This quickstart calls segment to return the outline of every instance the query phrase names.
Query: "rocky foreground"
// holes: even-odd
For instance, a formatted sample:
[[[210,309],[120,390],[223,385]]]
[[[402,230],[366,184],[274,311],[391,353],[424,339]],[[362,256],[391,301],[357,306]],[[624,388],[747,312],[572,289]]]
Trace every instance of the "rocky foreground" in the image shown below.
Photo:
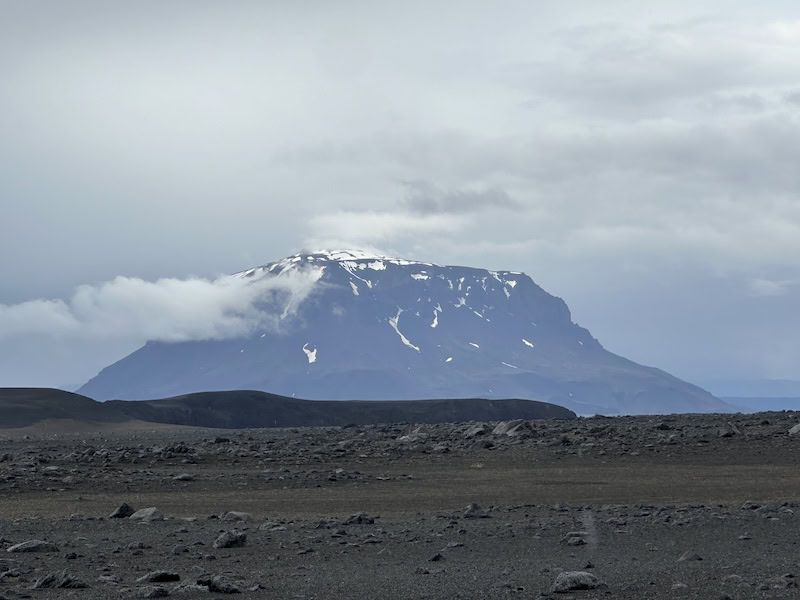
[[[425,425],[391,425],[232,431],[181,428],[75,435],[0,433],[0,598],[219,598],[224,597],[289,598],[798,598],[800,574],[800,413],[765,413],[754,415],[699,415]]]

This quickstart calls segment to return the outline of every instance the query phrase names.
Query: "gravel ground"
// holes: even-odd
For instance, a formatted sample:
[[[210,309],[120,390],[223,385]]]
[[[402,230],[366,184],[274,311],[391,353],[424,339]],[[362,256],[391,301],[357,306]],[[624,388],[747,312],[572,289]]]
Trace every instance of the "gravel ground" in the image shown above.
[[[800,435],[788,433],[800,420],[798,413],[581,419],[577,421],[477,423],[453,425],[389,425],[306,429],[221,431],[183,428],[86,433],[0,432],[0,598],[222,597],[285,598],[735,598],[800,598],[800,470]]]

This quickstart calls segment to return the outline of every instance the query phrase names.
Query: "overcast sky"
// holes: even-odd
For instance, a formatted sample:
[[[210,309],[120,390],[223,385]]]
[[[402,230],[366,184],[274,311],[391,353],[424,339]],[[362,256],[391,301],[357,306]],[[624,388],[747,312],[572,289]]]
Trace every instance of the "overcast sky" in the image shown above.
[[[208,280],[313,247],[364,247],[434,262],[524,271],[548,291],[567,300],[575,321],[588,328],[609,350],[691,380],[800,377],[800,4],[794,0],[762,2],[688,1],[455,2],[85,1],[0,0],[0,385],[57,385],[84,381],[152,336],[151,320],[179,321],[184,297],[199,305],[196,315],[213,320],[240,301]],[[182,322],[166,339],[218,334]],[[194,301],[212,287],[209,303]]]

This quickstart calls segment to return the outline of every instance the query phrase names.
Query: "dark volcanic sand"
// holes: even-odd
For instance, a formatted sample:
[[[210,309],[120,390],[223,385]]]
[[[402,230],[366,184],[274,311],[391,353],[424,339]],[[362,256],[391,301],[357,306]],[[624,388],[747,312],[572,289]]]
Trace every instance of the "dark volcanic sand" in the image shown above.
[[[647,417],[523,423],[511,436],[492,433],[494,425],[403,425],[237,431],[169,429],[103,432],[88,435],[0,432],[0,598],[76,598],[155,597],[162,593],[184,598],[220,598],[237,588],[241,597],[266,598],[636,598],[798,598],[800,574],[800,435],[787,434],[800,420],[798,413],[767,413],[754,415]],[[598,589],[551,594],[551,585],[561,571],[587,571],[606,584]],[[157,507],[165,519],[146,522],[107,518],[124,501],[136,508]],[[58,551],[19,553],[3,550],[30,539],[54,543]],[[246,533],[245,546],[215,549],[213,540],[230,529]],[[54,572],[53,585],[85,583],[86,589],[32,589],[36,581]],[[179,581],[137,583],[137,578],[160,569]],[[227,511],[247,512],[244,522],[221,519]],[[349,523],[352,514],[368,514]]]

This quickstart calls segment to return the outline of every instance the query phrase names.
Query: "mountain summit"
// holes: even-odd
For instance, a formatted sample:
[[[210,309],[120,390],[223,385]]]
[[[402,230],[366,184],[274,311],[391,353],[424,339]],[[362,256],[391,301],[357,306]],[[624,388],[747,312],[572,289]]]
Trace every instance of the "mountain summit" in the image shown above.
[[[729,407],[705,391],[657,369],[639,365],[609,352],[585,329],[572,322],[570,311],[564,301],[547,293],[523,273],[450,266],[380,256],[358,251],[318,251],[303,253],[229,276],[255,283],[311,273],[312,290],[299,301],[289,294],[272,294],[260,307],[279,316],[269,326],[245,337],[225,340],[150,343],[103,370],[78,391],[96,399],[148,399],[206,390],[249,389],[311,399],[406,399],[474,397],[535,399],[559,404],[582,414],[656,413],[726,411]]]

